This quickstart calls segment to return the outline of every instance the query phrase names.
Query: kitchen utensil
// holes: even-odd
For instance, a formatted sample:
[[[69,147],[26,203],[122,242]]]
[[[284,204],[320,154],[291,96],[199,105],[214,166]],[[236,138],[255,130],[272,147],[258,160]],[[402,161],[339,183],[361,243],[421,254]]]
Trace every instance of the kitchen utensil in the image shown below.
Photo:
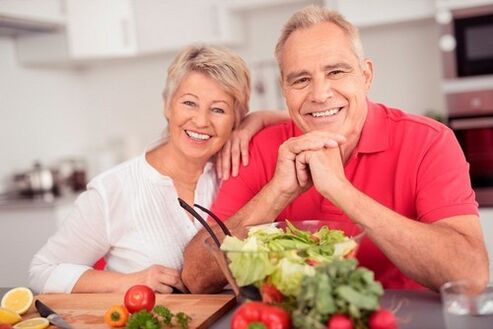
[[[54,309],[75,329],[110,329],[104,322],[104,313],[111,305],[123,303],[123,293],[113,294],[77,294],[49,294],[36,296],[36,298]],[[189,328],[196,328],[201,329],[210,328],[215,321],[216,321],[236,304],[236,299],[234,295],[230,294],[197,295],[189,294],[182,294],[178,295],[168,294],[156,294],[156,304],[165,306],[173,313],[183,312],[192,317]],[[23,317],[25,319],[38,316],[36,309],[32,308]]]
[[[40,195],[53,192],[55,186],[55,182],[54,177],[50,169],[42,166],[40,162],[35,162],[32,168],[23,173],[16,174],[14,177],[14,183],[18,192],[23,195],[32,196]]]
[[[52,324],[62,329],[72,329],[72,326],[71,326],[60,316],[54,311],[42,302],[40,300],[36,300],[35,302],[35,306],[41,316],[47,318],[50,322]]]
[[[228,282],[237,295],[242,293],[243,286],[240,284],[235,276],[234,268],[236,268],[236,274],[244,278],[238,278],[240,282],[247,282],[253,277],[255,277],[255,284],[258,285],[269,281],[269,276],[262,278],[263,270],[257,267],[260,264],[264,264],[268,268],[273,268],[278,269],[282,268],[283,260],[298,259],[306,261],[299,265],[298,271],[305,271],[304,266],[313,266],[322,260],[315,261],[308,256],[313,254],[317,250],[317,246],[291,249],[278,248],[279,250],[264,251],[248,250],[227,250],[221,249],[212,239],[206,238],[205,243],[219,265]],[[317,220],[292,221],[291,223],[295,228],[312,233],[316,232],[324,226],[328,227],[331,230],[339,230],[344,232],[348,239],[337,243],[332,244],[334,253],[341,256],[328,256],[322,261],[330,262],[331,257],[354,257],[360,242],[364,235],[364,230],[360,227],[350,222],[343,221]],[[236,232],[242,238],[246,237],[249,230],[256,230],[262,228],[278,228],[286,231],[287,223],[283,221],[281,222],[274,222],[246,227],[244,231]],[[282,278],[286,272],[278,272],[276,274],[283,273],[280,277]],[[241,266],[241,273],[237,271]],[[249,284],[246,286],[251,286],[254,284]]]
[[[220,248],[221,243],[220,243],[218,238],[214,232],[204,219],[189,205],[185,201],[178,197],[179,204],[183,208],[188,212],[202,224],[213,240],[217,248]],[[245,298],[252,300],[261,300],[261,295],[259,290],[256,286],[252,285],[247,285],[240,288],[236,287],[235,292]],[[214,220],[219,226],[225,235],[232,236],[231,232],[219,218],[209,210],[197,204],[193,205],[204,211],[211,216]]]

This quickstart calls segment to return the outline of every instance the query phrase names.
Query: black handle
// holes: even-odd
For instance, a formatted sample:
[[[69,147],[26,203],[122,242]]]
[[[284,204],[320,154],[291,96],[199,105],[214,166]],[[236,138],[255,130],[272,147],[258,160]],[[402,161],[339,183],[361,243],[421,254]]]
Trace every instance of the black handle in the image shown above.
[[[220,227],[225,235],[232,236],[231,232],[229,230],[223,222],[223,221],[211,211],[200,205],[196,204],[194,204],[194,206],[202,210],[212,217]]]
[[[41,316],[46,318],[47,317],[52,314],[55,314],[55,312],[46,305],[39,300],[36,300],[35,302],[35,306]]]
[[[201,223],[208,232],[216,244],[219,249],[221,244],[220,242],[216,235],[211,228],[203,218],[189,205],[183,200],[180,198],[178,198],[179,203],[181,207],[185,209],[188,212]]]

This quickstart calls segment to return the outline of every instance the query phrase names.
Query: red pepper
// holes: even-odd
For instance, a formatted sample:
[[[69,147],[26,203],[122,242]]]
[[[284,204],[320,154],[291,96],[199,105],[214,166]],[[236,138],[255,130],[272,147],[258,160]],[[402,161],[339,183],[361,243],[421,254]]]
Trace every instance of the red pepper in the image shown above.
[[[231,321],[231,329],[287,329],[291,328],[291,321],[289,313],[283,308],[259,302],[247,302],[239,307],[234,314]]]

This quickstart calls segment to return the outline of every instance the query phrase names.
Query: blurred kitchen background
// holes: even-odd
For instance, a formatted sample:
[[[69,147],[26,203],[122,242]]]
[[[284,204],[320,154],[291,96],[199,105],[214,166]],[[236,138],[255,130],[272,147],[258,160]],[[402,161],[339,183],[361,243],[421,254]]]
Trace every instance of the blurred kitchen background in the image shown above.
[[[491,254],[493,250],[493,191],[493,34],[493,0],[322,0],[318,1],[288,0],[0,0],[0,151],[0,286],[27,285],[27,270],[31,257],[62,222],[75,198],[88,180],[102,171],[142,152],[147,144],[159,137],[165,127],[161,96],[167,67],[178,48],[193,42],[211,42],[231,47],[241,54],[250,66],[253,78],[252,110],[262,109],[281,110],[285,107],[278,84],[278,71],[272,52],[283,24],[294,11],[312,3],[337,9],[359,27],[366,54],[375,61],[375,78],[370,98],[415,113],[429,115],[453,126],[471,164],[471,175],[481,199],[481,217]]]

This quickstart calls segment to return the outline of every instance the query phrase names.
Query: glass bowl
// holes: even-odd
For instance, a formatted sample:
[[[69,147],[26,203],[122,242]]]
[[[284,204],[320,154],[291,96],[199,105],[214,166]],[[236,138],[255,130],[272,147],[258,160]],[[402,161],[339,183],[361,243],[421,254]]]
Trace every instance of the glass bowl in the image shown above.
[[[214,257],[231,287],[237,296],[241,295],[250,299],[260,299],[260,291],[264,285],[273,287],[285,297],[297,297],[302,276],[315,274],[314,266],[330,262],[336,258],[348,258],[355,257],[359,244],[365,233],[361,227],[353,223],[344,221],[316,220],[305,220],[288,222],[284,221],[243,227],[232,232],[234,238],[226,237],[219,248],[212,238],[206,238],[205,244]],[[256,288],[257,294],[252,293]]]

